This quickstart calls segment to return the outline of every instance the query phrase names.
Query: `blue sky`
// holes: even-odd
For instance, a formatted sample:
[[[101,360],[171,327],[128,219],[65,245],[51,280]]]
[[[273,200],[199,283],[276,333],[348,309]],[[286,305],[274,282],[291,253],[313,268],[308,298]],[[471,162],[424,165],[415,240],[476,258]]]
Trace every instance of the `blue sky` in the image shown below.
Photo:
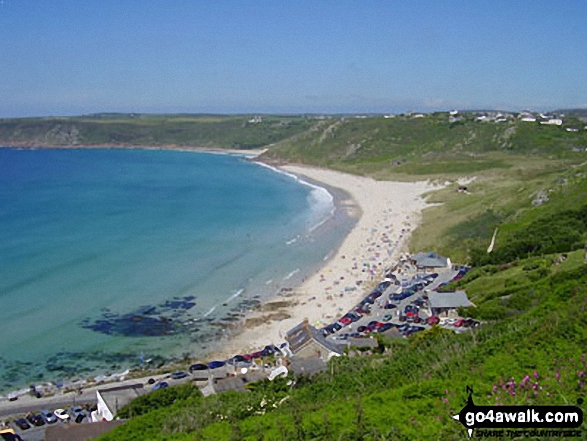
[[[550,1],[377,0],[273,0],[269,1],[177,0],[0,0],[0,117],[48,115],[71,115],[96,112],[212,112],[216,113],[307,112],[399,112],[409,110],[428,111],[454,108],[549,109],[565,107],[587,107],[587,7],[584,0]]]

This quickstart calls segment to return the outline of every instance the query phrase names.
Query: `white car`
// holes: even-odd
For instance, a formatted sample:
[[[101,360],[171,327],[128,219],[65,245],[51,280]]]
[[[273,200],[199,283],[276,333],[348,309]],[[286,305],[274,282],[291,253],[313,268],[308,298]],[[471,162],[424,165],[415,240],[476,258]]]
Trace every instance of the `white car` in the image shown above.
[[[53,413],[58,419],[62,421],[66,421],[70,419],[70,415],[68,414],[66,410],[62,409],[56,409]]]

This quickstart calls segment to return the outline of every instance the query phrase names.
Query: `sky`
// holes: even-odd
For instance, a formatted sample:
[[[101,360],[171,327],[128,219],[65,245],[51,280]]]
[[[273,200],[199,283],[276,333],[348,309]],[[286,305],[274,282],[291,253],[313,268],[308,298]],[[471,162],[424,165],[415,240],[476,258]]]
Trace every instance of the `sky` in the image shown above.
[[[99,112],[178,113],[389,113],[459,109],[544,110],[587,106],[587,6],[584,0],[547,1],[505,0],[408,0],[172,0],[0,0],[0,117],[76,115]]]

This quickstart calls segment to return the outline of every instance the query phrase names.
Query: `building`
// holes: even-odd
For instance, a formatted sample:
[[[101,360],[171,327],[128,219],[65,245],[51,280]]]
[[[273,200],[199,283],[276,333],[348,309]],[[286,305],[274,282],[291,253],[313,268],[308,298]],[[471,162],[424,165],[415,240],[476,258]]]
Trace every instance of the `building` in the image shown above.
[[[299,359],[319,357],[326,362],[332,357],[342,355],[344,351],[341,346],[327,340],[319,330],[310,325],[306,318],[301,324],[288,331],[285,338],[287,342],[292,355]]]
[[[289,371],[293,372],[294,376],[304,375],[311,376],[318,373],[326,371],[326,364],[321,358],[315,357],[314,358],[300,359],[293,358],[290,362]]]
[[[100,389],[96,391],[97,399],[97,410],[92,413],[92,421],[112,421],[115,417],[120,409],[134,399],[145,394],[147,391],[144,389],[143,384],[136,384],[115,387],[107,389]]]
[[[439,292],[433,291],[429,293],[429,310],[430,315],[436,316],[444,318],[449,317],[457,317],[458,313],[457,309],[460,307],[466,307],[475,306],[468,298],[465,291],[445,292]]]
[[[411,259],[413,264],[420,270],[428,271],[433,272],[438,270],[447,269],[451,269],[451,262],[449,258],[440,255],[434,252],[429,252],[425,253],[421,252],[413,255]]]
[[[540,124],[547,125],[554,125],[561,126],[563,123],[562,119],[558,118],[552,118],[545,121],[541,121]]]

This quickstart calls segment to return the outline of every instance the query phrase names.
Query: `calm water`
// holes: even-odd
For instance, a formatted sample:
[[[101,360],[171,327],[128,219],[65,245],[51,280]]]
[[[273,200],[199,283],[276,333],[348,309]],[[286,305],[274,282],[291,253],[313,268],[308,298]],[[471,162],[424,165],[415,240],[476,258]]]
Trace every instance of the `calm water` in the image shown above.
[[[42,378],[48,380],[122,369],[138,364],[140,359],[203,354],[226,333],[226,324],[238,318],[235,313],[246,309],[285,286],[291,286],[321,263],[325,255],[340,243],[352,221],[333,214],[332,196],[325,190],[302,184],[291,177],[237,157],[185,152],[138,150],[26,150],[0,149],[0,297],[2,316],[0,323],[0,389],[11,389]],[[327,226],[315,227],[328,218]]]

